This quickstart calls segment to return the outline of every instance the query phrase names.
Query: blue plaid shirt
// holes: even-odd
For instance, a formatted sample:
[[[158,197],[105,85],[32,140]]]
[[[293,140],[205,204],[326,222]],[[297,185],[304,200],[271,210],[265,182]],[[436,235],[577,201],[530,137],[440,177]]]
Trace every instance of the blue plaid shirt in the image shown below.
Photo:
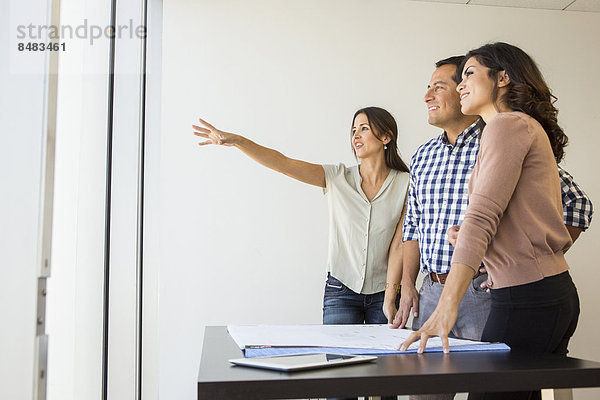
[[[476,161],[479,148],[479,137],[484,125],[480,119],[467,128],[458,136],[454,145],[449,142],[445,133],[421,145],[411,159],[410,184],[407,201],[407,210],[403,225],[403,241],[412,240],[418,241],[421,255],[421,270],[425,272],[448,273],[450,268],[453,250],[446,237],[446,231],[452,226],[462,224],[468,203],[468,183]],[[558,167],[561,184],[565,224],[586,229],[590,223],[593,210],[590,199],[574,182],[570,174]]]
[[[586,194],[574,181],[572,176],[566,171],[559,166],[558,165],[559,174],[561,181],[561,186],[563,209],[563,216],[565,225],[581,228],[585,231],[590,225],[593,212],[593,206],[590,199]]]

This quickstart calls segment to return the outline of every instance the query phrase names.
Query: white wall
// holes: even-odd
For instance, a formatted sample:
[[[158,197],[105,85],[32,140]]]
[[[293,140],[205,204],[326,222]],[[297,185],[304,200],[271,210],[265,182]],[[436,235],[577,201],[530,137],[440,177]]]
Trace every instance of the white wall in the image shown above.
[[[48,399],[99,399],[102,395],[103,318],[104,314],[105,213],[107,162],[106,157],[109,104],[109,40],[105,37],[90,39],[89,35],[84,38],[64,38],[67,48],[60,58],[59,98],[58,103],[56,181],[54,218],[53,275],[49,281],[48,312],[48,330],[50,337]],[[126,29],[116,40],[115,88],[113,122],[111,223],[108,343],[108,399],[134,398],[138,388],[136,379],[137,347],[136,281],[137,267],[137,223],[138,134],[140,121],[141,53],[141,40]],[[148,273],[143,275],[146,291],[143,322],[145,331],[142,360],[144,364],[143,399],[158,397],[156,326],[157,300],[157,273]],[[61,5],[61,24],[75,28],[84,24],[103,28],[110,24],[111,3],[93,0],[62,0]],[[116,25],[139,27],[142,17],[140,0],[118,2]],[[154,88],[160,89],[160,78],[153,75],[162,68],[160,61],[150,63],[149,94],[156,96]],[[160,128],[155,121],[159,113],[160,101],[148,107],[148,123]],[[161,0],[152,0],[151,18],[160,12]],[[151,203],[158,198],[150,181],[146,191]],[[153,34],[160,33],[160,22],[156,24],[151,20]],[[147,238],[148,254],[152,255],[152,233]],[[158,163],[158,157],[153,157],[150,163]],[[152,270],[152,258],[147,265]]]
[[[61,55],[59,91],[59,116],[58,121],[54,260],[56,267],[49,282],[50,292],[48,303],[50,345],[48,399],[99,399],[102,395],[103,330],[105,275],[105,235],[107,158],[106,154],[109,117],[109,41],[106,36],[92,41],[88,38],[66,40],[68,51]],[[107,395],[109,399],[136,398],[137,331],[136,304],[137,252],[138,148],[140,115],[141,59],[141,39],[126,30],[116,38],[112,132],[110,249],[108,346],[108,386]],[[104,28],[110,24],[111,2],[65,0],[61,3],[62,24],[77,27],[85,23]],[[148,332],[143,360],[151,362],[146,378],[148,391],[156,397],[157,387],[151,376],[158,368],[155,361],[156,346],[152,347],[152,316],[157,307],[148,306],[144,321]],[[116,26],[126,26],[130,23],[136,29],[141,23],[141,0],[118,2]],[[149,293],[156,293],[149,284]],[[150,296],[155,303],[157,296]]]
[[[160,233],[159,346],[159,397],[193,399],[204,326],[234,323],[320,323],[326,259],[327,209],[321,191],[259,167],[233,148],[199,147],[190,127],[200,116],[222,129],[240,133],[291,156],[318,163],[354,163],[349,143],[349,128],[354,110],[373,104],[390,110],[398,121],[400,133],[399,146],[406,161],[418,146],[439,131],[427,125],[423,94],[436,60],[461,53],[486,42],[500,40],[520,45],[537,60],[559,100],[560,121],[571,139],[565,165],[600,208],[600,185],[594,174],[600,167],[595,151],[600,143],[594,130],[600,123],[597,71],[600,60],[600,14],[436,4],[394,0],[384,1],[332,0],[195,1],[171,0],[164,3],[163,40],[162,133],[158,171],[147,179],[159,180],[160,205],[152,222]],[[600,299],[592,246],[599,240],[598,228],[592,227],[568,254],[582,302],[581,322],[571,345],[571,355],[600,360],[600,345],[592,338],[600,326],[594,310]],[[577,399],[598,397],[599,390],[576,391]]]
[[[48,282],[48,299],[47,304],[49,344],[48,375],[48,400],[99,399],[102,393],[104,246],[106,167],[106,147],[108,87],[108,39],[97,39],[91,46],[88,39],[64,39],[68,50],[59,55],[59,70],[53,243],[53,273]],[[61,5],[61,25],[79,27],[86,18],[89,25],[107,26],[111,6],[108,2],[62,0]]]
[[[36,327],[37,278],[40,270],[40,224],[42,165],[42,154],[44,133],[44,58],[33,55],[27,60],[16,51],[16,26],[25,20],[35,23],[46,20],[47,4],[38,0],[28,16],[24,7],[19,7],[11,2],[2,2],[0,6],[0,22],[3,27],[0,34],[0,120],[3,126],[1,135],[0,156],[0,185],[2,192],[0,199],[0,317],[1,325],[0,338],[0,399],[18,399],[31,398],[33,394],[34,360],[34,350]],[[20,69],[29,60],[30,69],[23,74]]]

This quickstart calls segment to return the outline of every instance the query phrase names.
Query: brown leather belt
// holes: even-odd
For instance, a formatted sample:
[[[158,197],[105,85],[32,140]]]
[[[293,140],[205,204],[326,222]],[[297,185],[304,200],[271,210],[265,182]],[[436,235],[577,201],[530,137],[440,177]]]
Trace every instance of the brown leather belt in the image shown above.
[[[430,272],[429,275],[431,280],[434,282],[444,285],[449,274],[450,273],[443,273],[441,274],[433,272]],[[476,275],[472,278],[474,279],[481,275],[482,274],[478,271]]]
[[[439,274],[434,272],[430,272],[429,275],[431,280],[434,282],[442,284],[442,285],[445,284],[446,278],[447,280],[448,273]]]

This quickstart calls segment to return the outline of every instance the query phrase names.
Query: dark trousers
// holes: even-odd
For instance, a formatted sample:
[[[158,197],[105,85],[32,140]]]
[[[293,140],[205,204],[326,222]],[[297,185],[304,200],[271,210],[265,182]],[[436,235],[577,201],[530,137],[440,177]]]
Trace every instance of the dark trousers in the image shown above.
[[[512,350],[533,353],[550,353],[566,355],[569,341],[576,328],[579,315],[579,300],[575,286],[567,270],[566,272],[528,284],[491,290],[491,311],[482,336],[482,341],[503,342],[509,345]],[[469,400],[492,399],[530,400],[541,399],[541,391],[524,392],[469,393]]]

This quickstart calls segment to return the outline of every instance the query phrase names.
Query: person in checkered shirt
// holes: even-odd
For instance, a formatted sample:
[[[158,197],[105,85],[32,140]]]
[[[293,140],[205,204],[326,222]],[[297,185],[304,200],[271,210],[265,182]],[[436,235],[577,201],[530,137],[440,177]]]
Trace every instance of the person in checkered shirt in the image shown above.
[[[479,151],[479,137],[485,123],[476,116],[462,115],[459,95],[456,89],[460,79],[456,72],[464,57],[458,56],[439,61],[429,83],[424,99],[428,109],[428,123],[444,130],[442,134],[420,146],[412,158],[410,169],[410,186],[407,201],[407,210],[403,226],[404,260],[400,306],[394,319],[393,327],[405,327],[412,311],[414,318],[412,328],[416,330],[428,319],[438,303],[451,262],[453,251],[446,234],[449,228],[462,223],[468,202],[468,183]],[[490,294],[485,285],[488,276],[482,266],[479,275],[474,278],[459,307],[457,322],[450,333],[455,336],[479,341],[490,310]],[[573,241],[590,225],[593,210],[591,201],[575,182],[570,174],[558,166],[557,173],[561,181],[564,221]],[[414,286],[420,266],[425,276],[419,294]],[[431,396],[412,396],[416,398],[452,399],[454,394]]]

